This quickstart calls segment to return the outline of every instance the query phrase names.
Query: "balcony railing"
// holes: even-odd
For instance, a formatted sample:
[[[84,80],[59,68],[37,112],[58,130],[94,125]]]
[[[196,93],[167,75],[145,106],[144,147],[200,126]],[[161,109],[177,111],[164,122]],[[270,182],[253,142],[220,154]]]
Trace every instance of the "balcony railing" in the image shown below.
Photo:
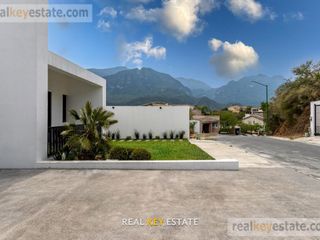
[[[56,127],[49,127],[48,130],[48,142],[47,153],[48,157],[52,156],[62,151],[64,146],[66,142],[66,139],[60,134],[67,128],[64,126],[60,126]],[[82,125],[77,125],[76,128],[76,130],[80,132],[83,131],[84,126]]]

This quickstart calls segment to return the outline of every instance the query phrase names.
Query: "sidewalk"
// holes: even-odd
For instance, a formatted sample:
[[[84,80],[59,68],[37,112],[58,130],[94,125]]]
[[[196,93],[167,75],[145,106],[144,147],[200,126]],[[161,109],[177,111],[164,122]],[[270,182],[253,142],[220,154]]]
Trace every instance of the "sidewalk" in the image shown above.
[[[203,150],[216,159],[235,159],[239,161],[240,168],[281,168],[281,165],[269,159],[246,151],[246,150],[230,145],[226,144],[213,140],[197,140],[191,139],[190,142],[196,145]]]
[[[273,138],[279,140],[288,141],[299,142],[313,145],[320,146],[320,136],[314,137],[304,137],[293,139],[288,138],[284,137],[280,137],[270,136],[268,137]]]

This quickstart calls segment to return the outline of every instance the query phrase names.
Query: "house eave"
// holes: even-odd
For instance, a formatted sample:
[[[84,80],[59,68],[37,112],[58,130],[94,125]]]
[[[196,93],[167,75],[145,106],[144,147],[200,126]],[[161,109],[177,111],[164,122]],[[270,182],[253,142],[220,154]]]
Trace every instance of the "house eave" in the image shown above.
[[[106,85],[106,80],[87,70],[79,66],[60,56],[52,52],[48,51],[48,68],[52,70],[60,72],[67,75],[71,76],[80,80],[85,81],[91,84],[103,87],[107,86]]]

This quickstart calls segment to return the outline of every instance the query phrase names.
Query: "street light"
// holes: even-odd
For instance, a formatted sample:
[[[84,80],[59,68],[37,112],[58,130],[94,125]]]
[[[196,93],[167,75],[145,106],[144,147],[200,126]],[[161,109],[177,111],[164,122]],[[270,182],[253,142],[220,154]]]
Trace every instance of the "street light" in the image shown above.
[[[255,81],[250,81],[252,82],[265,87],[266,89],[266,115],[265,128],[266,134],[267,132],[269,128],[268,129],[269,125],[268,127],[269,123],[268,125],[269,119],[269,113],[268,109],[269,103],[269,96],[268,98],[269,94],[268,90],[269,86],[267,84],[263,84],[259,82]]]

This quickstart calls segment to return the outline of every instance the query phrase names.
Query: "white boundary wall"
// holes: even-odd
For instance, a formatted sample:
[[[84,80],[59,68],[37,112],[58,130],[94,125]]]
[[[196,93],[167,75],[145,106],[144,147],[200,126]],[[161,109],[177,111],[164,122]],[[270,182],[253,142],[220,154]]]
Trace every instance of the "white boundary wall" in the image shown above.
[[[310,103],[310,130],[311,136],[315,136],[315,122],[316,118],[315,113],[315,105],[320,105],[320,101],[315,101]],[[319,113],[318,112],[317,121],[319,121],[320,119]]]
[[[113,132],[120,131],[121,138],[125,138],[129,136],[134,137],[134,133],[136,129],[140,134],[141,139],[143,134],[148,134],[150,130],[153,134],[153,137],[159,136],[161,138],[163,137],[163,133],[165,132],[169,133],[171,130],[178,134],[181,131],[185,131],[185,138],[189,138],[189,106],[108,106],[107,110],[114,113],[114,119],[118,121],[118,123],[110,127],[109,131]]]

